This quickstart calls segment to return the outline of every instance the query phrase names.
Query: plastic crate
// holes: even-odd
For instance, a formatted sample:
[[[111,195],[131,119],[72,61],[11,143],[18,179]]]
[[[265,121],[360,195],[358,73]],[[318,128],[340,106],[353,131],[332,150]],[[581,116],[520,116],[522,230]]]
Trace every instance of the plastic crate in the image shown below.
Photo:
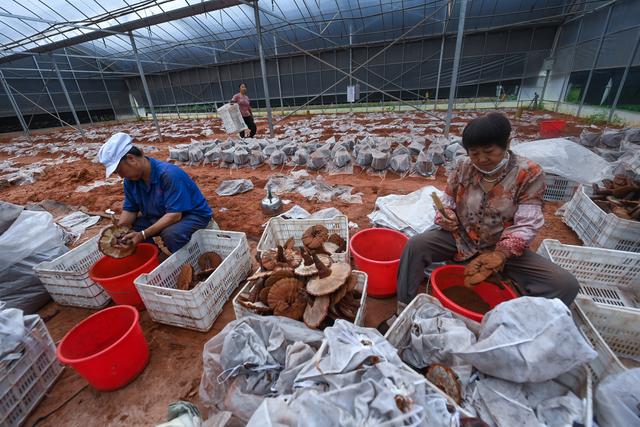
[[[356,285],[356,290],[362,293],[360,301],[360,308],[358,309],[354,323],[359,326],[364,326],[367,298],[367,285],[368,277],[366,273],[356,270],[352,271],[358,275],[358,281]],[[252,288],[252,282],[246,282],[242,289],[233,299],[233,306],[236,319],[240,319],[247,316],[256,315],[251,310],[241,305],[238,301],[240,294],[247,298]]]
[[[347,242],[347,248],[345,252],[341,253],[335,253],[330,257],[336,262],[350,262],[349,251],[349,233],[348,218],[343,215],[337,215],[330,219],[286,219],[279,217],[275,217],[269,220],[258,244],[257,249],[259,254],[279,245],[283,245],[289,238],[293,237],[295,241],[295,246],[299,247],[303,246],[301,238],[305,231],[313,225],[322,224],[329,230],[329,234],[337,234]]]
[[[189,243],[172,255],[150,273],[140,275],[134,282],[139,293],[152,319],[157,322],[204,332],[209,330],[238,285],[247,277],[251,269],[251,256],[245,233],[204,229],[195,231]],[[206,280],[190,290],[176,290],[176,279],[183,264],[188,263],[192,265],[195,273],[200,272],[197,260],[201,254],[214,251],[223,257],[223,262]]]
[[[440,301],[433,297],[423,293],[416,296],[402,312],[386,333],[385,337],[392,345],[398,349],[406,345],[404,341],[412,326],[412,317],[414,312],[421,307],[427,304],[433,304],[442,307]],[[584,422],[584,426],[588,427],[592,426],[593,411],[592,394],[592,380],[586,367],[582,367],[564,374],[558,378],[564,384],[573,390],[585,403]],[[479,334],[480,323],[474,321],[445,308],[456,318],[463,321],[472,332],[477,335]],[[466,416],[472,416],[462,409],[445,393],[439,389],[428,380],[427,383],[445,397]]]
[[[110,297],[101,286],[89,278],[89,269],[103,256],[98,247],[99,235],[91,239],[70,251],[51,261],[42,262],[34,267],[35,272],[55,302],[62,305],[96,309],[105,307],[110,302]]]
[[[563,177],[558,175],[550,174],[545,174],[545,180],[546,188],[543,197],[544,200],[549,201],[567,201],[571,199],[575,191],[580,185],[580,183]]]
[[[545,239],[538,249],[538,253],[573,274],[581,285],[580,294],[587,296],[597,303],[621,307],[640,308],[640,253],[619,251],[608,249],[567,245],[552,239]]]
[[[26,342],[20,344],[14,352],[23,354],[20,358],[9,362],[0,362],[0,426],[20,426],[29,414],[44,396],[62,371],[63,367],[56,359],[56,347],[47,330],[43,320],[38,316],[25,316],[25,325],[31,328]]]
[[[622,219],[610,213],[606,213],[591,200],[586,193],[582,185],[574,194],[571,200],[563,206],[563,220],[569,227],[573,229],[585,245],[623,251],[640,252],[640,222]]]
[[[634,357],[640,361],[640,324],[638,314],[626,309],[600,305],[585,297],[578,297],[572,307],[575,322],[583,332],[587,339],[591,342],[598,354],[597,358],[588,363],[596,384],[607,375],[618,373],[627,369],[624,364],[620,361],[619,357]]]

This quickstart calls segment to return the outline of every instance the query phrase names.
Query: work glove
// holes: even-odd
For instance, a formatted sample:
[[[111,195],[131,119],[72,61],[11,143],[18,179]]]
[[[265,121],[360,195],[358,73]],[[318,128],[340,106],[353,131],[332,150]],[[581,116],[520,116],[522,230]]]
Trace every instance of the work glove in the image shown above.
[[[507,259],[507,257],[503,252],[497,251],[493,251],[480,254],[465,266],[464,275],[464,286],[471,287],[487,279],[494,273],[502,270]]]

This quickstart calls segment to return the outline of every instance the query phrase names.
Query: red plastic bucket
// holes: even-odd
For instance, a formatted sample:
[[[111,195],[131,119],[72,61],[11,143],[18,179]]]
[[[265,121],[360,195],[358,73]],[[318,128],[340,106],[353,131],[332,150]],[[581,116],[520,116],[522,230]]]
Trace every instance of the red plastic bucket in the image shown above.
[[[350,247],[357,269],[366,272],[368,276],[367,294],[374,297],[389,297],[395,295],[397,290],[397,272],[401,255],[408,239],[404,234],[394,230],[382,228],[370,228],[358,232],[351,238]]]
[[[158,258],[158,249],[155,245],[147,243],[142,243],[138,245],[134,254],[128,257],[118,259],[110,257],[104,256],[93,265],[89,271],[89,277],[104,288],[116,304],[132,305],[141,310],[145,308],[133,281],[141,274],[150,272],[159,265]]]
[[[543,120],[539,121],[539,133],[541,137],[546,138],[552,138],[560,136],[564,130],[566,126],[566,121],[559,119],[552,120]]]
[[[95,388],[101,391],[108,391],[117,389],[126,385],[135,379],[144,369],[149,359],[148,347],[139,323],[139,313],[133,306],[119,305],[102,310],[86,318],[67,333],[58,345],[56,353],[58,358],[63,364],[71,366]]]
[[[464,266],[460,265],[446,265],[432,270],[430,281],[433,295],[441,302],[443,306],[474,321],[480,322],[484,314],[475,312],[459,305],[447,297],[442,291],[453,286],[464,286]],[[495,284],[487,282],[482,282],[470,288],[478,297],[487,303],[492,309],[502,302],[519,297],[508,285],[504,285],[504,289],[501,289]]]

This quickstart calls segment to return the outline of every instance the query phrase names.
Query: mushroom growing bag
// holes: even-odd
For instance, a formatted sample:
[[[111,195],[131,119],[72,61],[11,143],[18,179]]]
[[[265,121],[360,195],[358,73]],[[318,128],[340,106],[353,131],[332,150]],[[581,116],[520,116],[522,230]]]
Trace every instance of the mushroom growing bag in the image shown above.
[[[624,427],[640,424],[640,368],[626,370],[606,377],[598,385],[594,397],[596,418],[599,424],[603,426],[618,427]]]
[[[519,383],[544,381],[553,379],[570,370],[595,358],[597,354],[581,334],[574,322],[568,308],[558,299],[550,299],[535,297],[520,297],[500,304],[484,316],[480,329],[480,334],[476,343],[457,353],[463,359],[470,363],[481,372],[499,378]]]
[[[315,349],[320,346],[323,336],[322,332],[308,329],[303,323],[282,317],[272,316],[251,316],[238,320],[232,321],[217,335],[205,344],[203,354],[203,375],[201,380],[199,393],[202,404],[210,410],[210,416],[220,411],[229,411],[246,422],[265,397],[277,395],[276,389],[289,390],[292,384],[279,381],[280,373],[289,372],[286,377],[291,378],[292,363],[301,364],[314,352],[307,349],[300,349],[300,344],[305,344]]]

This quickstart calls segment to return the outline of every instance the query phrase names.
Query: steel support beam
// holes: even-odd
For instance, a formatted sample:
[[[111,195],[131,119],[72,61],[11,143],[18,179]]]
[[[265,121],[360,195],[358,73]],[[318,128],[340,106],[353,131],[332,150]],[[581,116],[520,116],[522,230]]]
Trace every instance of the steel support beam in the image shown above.
[[[255,0],[253,8],[254,10],[255,24],[257,33],[259,53],[263,86],[267,112],[267,117],[270,137],[274,137],[272,112],[269,93],[266,64],[264,53],[260,20],[259,14],[260,12],[258,6],[258,0]]]
[[[620,82],[612,105],[609,112],[607,123],[611,121],[615,111],[625,83],[634,59],[640,47],[640,30],[636,39],[634,50],[632,49],[628,62],[626,65]]]
[[[456,38],[456,42],[452,74],[450,88],[448,105],[445,128],[445,137],[449,137],[449,133],[453,108],[454,99],[455,99],[456,90],[462,44],[464,33],[464,27],[466,12],[467,0],[461,0],[458,21],[458,30]]]
[[[164,66],[166,73],[167,71],[167,76],[169,84],[171,94],[173,99],[177,114],[177,117],[180,118],[180,112],[177,104],[177,100],[175,94],[169,71],[167,66],[165,62]]]
[[[601,50],[607,30],[609,26],[611,16],[613,7],[613,5],[608,9],[604,27],[603,27],[601,35],[599,39],[598,47],[594,56],[592,66],[589,72],[586,84],[580,102],[576,115],[576,117],[580,117],[580,115],[593,75],[594,69],[597,65],[597,63]]]
[[[127,22],[106,28],[102,29],[96,29],[94,31],[41,46],[26,50],[25,52],[38,53],[48,52],[80,44],[86,42],[103,38],[115,34],[125,34],[137,29],[149,27],[163,23],[180,19],[233,6],[240,4],[239,0],[207,0],[163,13],[154,14],[144,18]],[[13,61],[22,57],[23,53],[18,53],[0,58],[0,63],[4,63]],[[57,24],[70,25],[66,23],[59,23]]]
[[[282,88],[279,63],[277,45],[277,40],[275,35],[273,35],[274,47],[274,59],[276,64],[276,68],[278,87],[280,103],[281,111],[282,112],[284,108],[284,105],[282,95]]]
[[[102,66],[99,61],[99,60],[96,59],[96,64],[98,69],[100,73],[101,79],[103,83],[108,100],[114,114],[114,120],[118,119],[117,118],[117,114],[114,106],[105,80],[103,75]]]
[[[132,32],[129,32],[129,36],[131,45],[136,59],[139,72],[149,107],[151,111],[155,127],[161,142],[163,141],[163,137],[160,128],[152,101],[146,78],[144,74],[143,68],[141,63],[139,59],[139,55]]]
[[[576,41],[573,46],[573,54],[571,64],[568,68],[568,76],[564,79],[558,99],[555,106],[554,111],[557,112],[559,108],[560,103],[564,98],[567,87],[575,61],[577,53],[577,45],[582,33],[583,23],[584,19],[580,19],[576,39]]]
[[[91,117],[91,114],[88,108],[83,94],[81,89],[80,89],[78,81],[70,60],[68,54],[67,56],[67,51],[65,47],[63,50],[69,66],[69,69],[71,73],[79,93],[81,100],[89,118],[90,123],[94,123]]]
[[[562,25],[559,25],[555,33],[554,39],[551,52],[549,59],[553,61],[551,66],[552,68],[555,61],[555,57],[560,35],[561,35]],[[549,79],[550,77],[551,69],[547,69],[545,72],[545,77],[542,90],[540,96],[540,102],[544,104],[544,98]]]
[[[60,122],[60,126],[64,126],[63,122],[60,117],[60,115],[56,107],[55,103],[49,90],[47,86],[47,81],[45,81],[42,73],[36,58],[35,55],[33,58],[35,65],[43,84],[50,101],[55,112],[59,122]]]
[[[84,131],[81,125],[75,109],[72,101],[70,97],[65,84],[63,80],[57,63],[55,58],[51,55],[50,57],[59,82],[62,88],[69,107],[71,111],[79,131],[84,138]]]
[[[0,78],[1,82],[11,104],[24,132],[27,137],[30,137],[29,129],[27,124],[23,116],[15,99],[12,94],[10,86],[6,80],[2,70],[0,70]]]

